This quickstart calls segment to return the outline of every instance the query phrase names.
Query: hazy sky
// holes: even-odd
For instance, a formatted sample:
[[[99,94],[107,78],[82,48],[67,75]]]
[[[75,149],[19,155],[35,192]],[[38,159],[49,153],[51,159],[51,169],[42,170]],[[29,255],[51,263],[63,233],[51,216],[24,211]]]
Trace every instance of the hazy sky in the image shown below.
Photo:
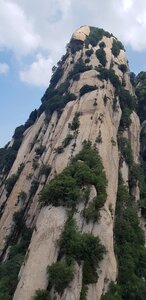
[[[82,25],[89,25],[103,28],[108,31],[113,33],[125,46],[131,70],[137,73],[142,70],[146,71],[146,1],[140,0],[80,0],[0,0],[0,146],[2,146],[10,140],[16,126],[23,124],[32,110],[39,107],[41,98],[48,85],[51,74],[51,69],[65,52],[65,47],[69,40],[74,30]]]

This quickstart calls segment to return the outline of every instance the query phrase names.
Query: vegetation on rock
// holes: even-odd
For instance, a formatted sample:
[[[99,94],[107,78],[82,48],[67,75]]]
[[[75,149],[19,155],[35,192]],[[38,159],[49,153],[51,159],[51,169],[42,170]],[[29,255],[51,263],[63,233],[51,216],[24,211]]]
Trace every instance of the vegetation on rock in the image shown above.
[[[87,93],[88,93],[97,89],[97,87],[95,86],[87,85],[87,84],[83,86],[80,90],[80,96],[82,96]]]
[[[89,144],[86,144],[81,151],[73,160],[71,164],[63,170],[61,174],[58,175],[47,184],[44,188],[41,194],[40,200],[43,205],[47,205],[51,203],[56,206],[62,205],[64,206],[73,207],[81,201],[84,190],[84,185],[94,185],[99,195],[103,195],[106,200],[106,179],[102,164],[99,156],[96,150],[92,149]]]
[[[105,67],[107,62],[106,58],[106,54],[103,48],[99,48],[101,49],[96,50],[96,56],[103,67]]]
[[[112,53],[116,58],[119,54],[121,49],[125,51],[124,47],[120,41],[114,39],[113,42],[112,48],[111,51],[112,49]]]

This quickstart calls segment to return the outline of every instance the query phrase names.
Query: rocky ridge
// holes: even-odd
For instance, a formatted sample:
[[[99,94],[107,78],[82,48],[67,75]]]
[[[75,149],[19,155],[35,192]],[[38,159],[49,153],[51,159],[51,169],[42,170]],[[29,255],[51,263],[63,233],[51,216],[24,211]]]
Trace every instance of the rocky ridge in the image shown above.
[[[31,228],[32,234],[27,242],[25,256],[20,261],[18,279],[8,299],[20,300],[42,299],[35,297],[36,290],[48,291],[45,299],[69,300],[88,299],[127,299],[123,292],[118,291],[121,298],[104,298],[110,289],[111,282],[120,284],[119,273],[119,260],[115,248],[115,239],[114,226],[116,222],[116,215],[115,211],[119,188],[119,171],[125,188],[125,185],[133,202],[132,206],[137,213],[144,230],[145,206],[138,205],[142,193],[140,189],[140,179],[135,170],[137,165],[144,160],[140,156],[140,134],[144,127],[140,123],[139,117],[136,112],[137,101],[135,95],[135,87],[132,83],[126,55],[123,45],[112,35],[101,29],[85,26],[77,30],[73,35],[67,47],[67,52],[58,64],[58,68],[54,68],[50,85],[42,99],[42,105],[38,110],[31,126],[16,129],[12,142],[6,148],[11,150],[16,140],[16,136],[21,136],[21,144],[18,148],[17,155],[7,173],[2,167],[0,194],[1,215],[0,224],[0,242],[1,264],[13,257],[11,250],[14,244],[18,246],[25,237],[24,230]],[[84,148],[89,151],[89,147],[97,151],[103,165],[106,179],[106,199],[98,209],[100,216],[97,220],[91,215],[88,220],[84,214],[94,199],[98,199],[100,192],[100,188],[90,180],[84,181],[80,187],[82,193],[88,186],[89,190],[88,200],[77,201],[75,207],[63,203],[53,204],[51,201],[44,205],[39,200],[43,194],[43,188],[57,176],[63,172],[65,168],[70,166],[74,157]],[[64,261],[64,256],[60,258],[60,251],[59,240],[63,233],[70,212],[76,223],[77,229],[83,237],[92,236],[99,240],[104,247],[104,253],[98,264],[96,271],[99,277],[89,280],[88,284],[84,284],[84,253],[81,259],[74,259],[73,268],[73,277],[61,292],[55,288],[47,274],[47,267],[59,261]],[[76,161],[81,166],[82,158]],[[96,214],[96,209],[92,213]],[[143,213],[141,218],[141,209]]]

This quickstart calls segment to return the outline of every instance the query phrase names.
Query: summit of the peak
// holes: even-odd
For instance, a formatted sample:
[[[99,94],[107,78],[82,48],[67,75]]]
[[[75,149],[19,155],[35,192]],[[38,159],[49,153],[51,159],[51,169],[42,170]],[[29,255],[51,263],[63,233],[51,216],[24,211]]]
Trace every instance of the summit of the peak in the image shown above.
[[[86,26],[82,26],[76,30],[75,31],[72,36],[72,39],[77,40],[83,41],[83,43],[88,35],[89,37],[90,31],[90,27],[85,25]]]

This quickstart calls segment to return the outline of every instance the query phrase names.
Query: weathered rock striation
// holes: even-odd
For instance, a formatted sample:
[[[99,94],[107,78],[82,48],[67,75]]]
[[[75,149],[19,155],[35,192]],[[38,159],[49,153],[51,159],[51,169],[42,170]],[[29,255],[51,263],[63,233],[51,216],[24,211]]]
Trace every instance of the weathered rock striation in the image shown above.
[[[67,47],[67,52],[54,70],[50,85],[42,99],[42,104],[32,125],[27,128],[23,128],[21,136],[21,143],[14,161],[7,173],[2,168],[1,175],[0,200],[1,210],[0,217],[0,244],[1,264],[11,258],[11,248],[22,241],[24,228],[30,228],[33,232],[26,248],[26,253],[19,266],[18,279],[9,298],[5,299],[23,300],[40,299],[35,297],[36,290],[47,290],[51,298],[42,299],[73,300],[100,300],[109,291],[111,282],[120,284],[119,274],[120,274],[118,255],[115,248],[115,237],[114,228],[116,216],[115,212],[119,179],[119,172],[133,202],[132,206],[142,221],[143,228],[145,218],[141,219],[141,209],[145,210],[144,203],[142,209],[139,202],[142,193],[140,189],[140,178],[133,172],[142,160],[140,156],[140,130],[145,134],[145,124],[141,126],[136,110],[135,88],[131,79],[126,54],[123,46],[114,36],[101,29],[83,26],[74,33]],[[107,182],[106,189],[106,198],[99,210],[100,217],[87,220],[83,213],[95,197],[98,201],[99,193],[94,184],[83,182],[81,192],[85,187],[89,188],[89,198],[77,203],[75,207],[69,207],[65,204],[54,204],[50,202],[44,206],[39,200],[46,185],[72,163],[73,159],[89,141],[91,148],[96,149],[102,162]],[[84,284],[83,259],[74,259],[74,274],[73,278],[61,293],[55,290],[47,273],[47,267],[59,261],[64,261],[64,256],[60,258],[60,246],[59,241],[64,228],[70,212],[76,222],[78,231],[83,235],[88,234],[99,239],[105,250],[96,270],[99,277],[88,284]],[[127,299],[121,291],[120,298],[104,298],[107,299]],[[144,153],[145,149],[143,141],[142,148]],[[7,149],[11,149],[11,145],[7,145]],[[15,134],[12,143],[15,141]],[[86,291],[83,297],[84,288]]]

